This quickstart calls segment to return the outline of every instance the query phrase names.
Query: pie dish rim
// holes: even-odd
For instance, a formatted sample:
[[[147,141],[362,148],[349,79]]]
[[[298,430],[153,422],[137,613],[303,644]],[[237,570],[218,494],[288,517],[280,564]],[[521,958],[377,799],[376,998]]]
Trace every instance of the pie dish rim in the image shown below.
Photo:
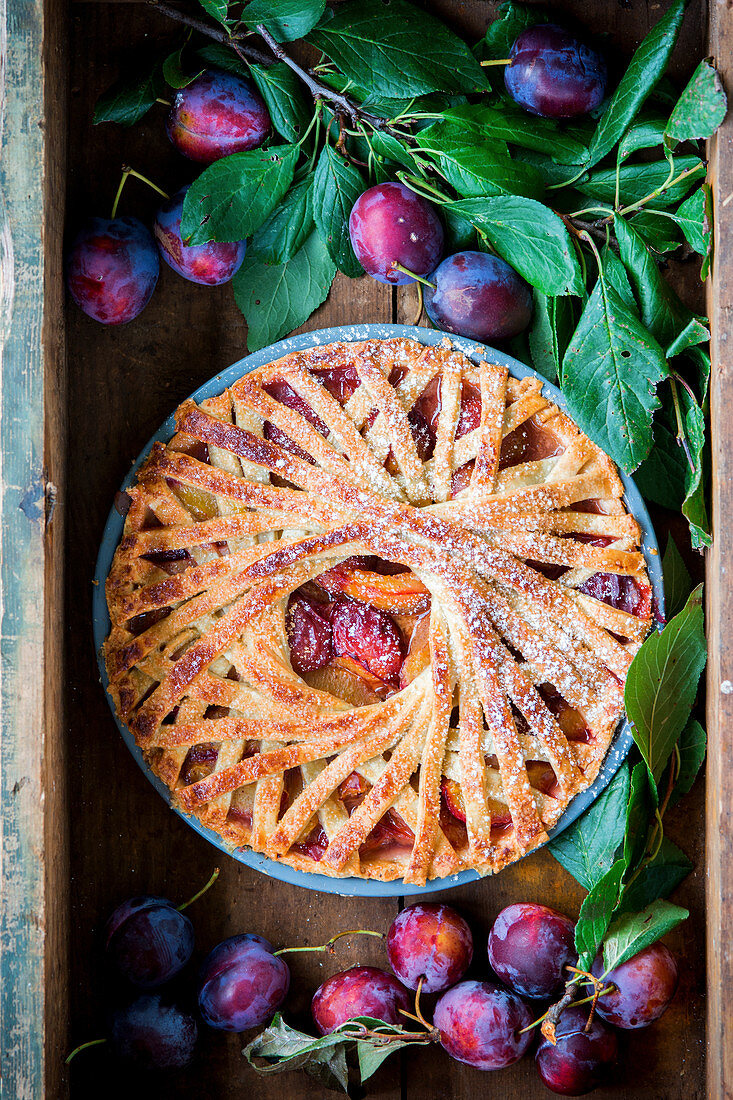
[[[298,870],[247,848],[230,851],[216,832],[172,806],[169,787],[153,774],[132,734],[118,718],[107,688],[108,683],[102,647],[111,627],[105,596],[105,583],[125,522],[113,504],[106,521],[95,566],[92,615],[95,650],[102,684],[112,713],[123,740],[149,781],[177,814],[206,841],[239,862],[270,877],[291,884],[341,896],[395,897],[453,888],[482,878],[475,870],[465,870],[451,876],[429,880],[425,886],[406,886],[402,879],[386,881],[356,877],[338,878]],[[456,349],[474,361],[490,352],[493,361],[505,366],[515,378],[535,377],[541,380],[544,394],[565,413],[568,407],[559,389],[515,358],[488,345],[436,330],[409,325],[364,322],[315,330],[288,337],[244,357],[200,385],[190,397],[197,403],[219,394],[244,375],[291,352],[336,342],[355,342],[371,339],[410,338],[426,346],[438,344],[447,336]],[[617,728],[595,781],[572,799],[556,826],[548,833],[551,840],[576,820],[594,801],[618,771],[633,742],[630,724],[625,715]],[[619,469],[618,473],[624,486],[624,504],[641,528],[641,545],[657,610],[664,615],[664,595],[661,559],[652,523],[640,493],[632,478]],[[119,486],[122,491],[134,484],[137,472],[155,441],[167,442],[176,431],[172,413],[145,445]]]

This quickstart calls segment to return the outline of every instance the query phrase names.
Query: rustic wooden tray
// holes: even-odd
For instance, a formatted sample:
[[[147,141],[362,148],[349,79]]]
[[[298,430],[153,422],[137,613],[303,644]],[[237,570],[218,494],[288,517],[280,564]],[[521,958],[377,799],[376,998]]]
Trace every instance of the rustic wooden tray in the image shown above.
[[[0,582],[2,618],[0,783],[3,851],[0,902],[0,1095],[12,1099],[129,1094],[123,1079],[111,1081],[104,1053],[91,1052],[67,1072],[62,1059],[72,1044],[97,1035],[110,988],[101,963],[98,929],[117,901],[135,892],[161,892],[182,900],[204,882],[219,856],[153,793],[119,738],[97,678],[90,625],[91,585],[96,548],[113,493],[139,448],[184,395],[245,353],[245,326],[227,287],[210,290],[189,286],[164,267],[156,295],[140,320],[123,330],[103,329],[72,308],[64,317],[61,258],[63,224],[109,206],[123,161],[172,188],[182,181],[181,163],[162,136],[161,117],[153,114],[131,131],[90,127],[92,103],[117,74],[123,54],[170,32],[153,10],[136,2],[35,0],[0,0],[0,294],[2,519]],[[731,766],[733,551],[726,538],[733,472],[730,383],[733,367],[730,279],[733,221],[721,204],[733,189],[733,118],[724,125],[710,153],[717,208],[715,277],[708,294],[714,329],[712,400],[716,542],[707,562],[710,642],[707,849],[703,782],[670,815],[669,830],[697,867],[677,893],[692,919],[670,938],[682,961],[682,990],[661,1022],[623,1041],[623,1088],[595,1094],[654,1100],[730,1097],[733,1084],[732,954],[729,947],[733,877],[733,770]],[[258,930],[280,944],[320,943],[345,926],[385,929],[405,899],[342,899],[295,889],[225,858],[220,880],[194,913],[201,950],[237,931]],[[372,1081],[369,1095],[388,1100],[462,1098],[495,1086],[508,1098],[546,1096],[529,1059],[495,1077],[483,1077],[432,1050],[387,1062]],[[239,1036],[206,1035],[203,1058],[185,1075],[150,1083],[150,1095],[170,1097],[320,1097],[324,1090],[300,1074],[258,1080],[242,1060]],[[541,851],[496,877],[446,893],[475,927],[479,968],[486,932],[497,910],[514,899],[538,900],[576,913],[582,892],[549,855]],[[329,298],[306,327],[325,327],[355,320],[411,321],[415,292],[339,277]],[[714,55],[724,79],[733,67],[733,14],[724,0],[692,0],[676,56],[679,74],[704,53]],[[566,0],[559,6],[630,52],[664,7],[633,0]],[[338,948],[338,957],[294,956],[288,1018],[307,1027],[310,995],[327,974],[357,961],[385,965],[382,947],[366,938]],[[430,7],[474,36],[494,14],[494,2],[437,0]],[[693,264],[674,271],[688,302],[704,305]],[[146,212],[150,201],[130,185],[129,212]],[[655,515],[660,541],[672,517]]]

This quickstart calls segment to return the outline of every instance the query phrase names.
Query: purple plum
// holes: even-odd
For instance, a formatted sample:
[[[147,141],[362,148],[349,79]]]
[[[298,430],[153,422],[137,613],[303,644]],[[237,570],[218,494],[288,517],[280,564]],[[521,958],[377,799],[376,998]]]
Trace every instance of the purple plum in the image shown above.
[[[528,1008],[516,994],[490,982],[470,980],[460,983],[443,994],[435,1007],[434,1022],[440,1033],[440,1042],[449,1055],[456,1060],[483,1070],[495,1070],[511,1065],[521,1058],[533,1040],[533,1032],[526,1030],[532,1022],[532,1016]]]
[[[614,985],[614,989],[600,998],[597,1005],[597,1011],[607,1022],[622,1029],[637,1029],[647,1027],[665,1012],[675,993],[678,980],[678,967],[674,956],[664,944],[656,942],[636,954],[616,968],[610,971],[605,980],[606,984]],[[593,963],[592,973],[599,978],[604,972],[603,961],[600,954]]]
[[[214,241],[199,245],[189,246],[184,243],[181,236],[181,218],[184,199],[189,187],[184,187],[170,199],[163,203],[157,212],[153,225],[153,231],[162,257],[170,267],[187,280],[199,284],[214,286],[229,282],[239,269],[243,261],[246,250],[246,241],[227,243]]]
[[[537,24],[522,32],[513,44],[510,53],[511,60],[505,69],[505,85],[511,97],[530,113],[546,118],[565,119],[584,115],[600,105],[605,96],[607,81],[607,66],[602,56],[564,28],[553,24]]]
[[[290,980],[289,968],[283,960],[273,954],[272,945],[260,936],[249,933],[231,937],[215,947],[205,960],[202,967],[198,998],[201,1015],[208,1025],[217,1029],[239,1032],[268,1022],[282,1003],[288,991]]]
[[[190,959],[194,948],[194,932],[192,923],[186,915],[176,909],[168,899],[152,896],[142,896],[127,900],[117,907],[108,920],[106,930],[106,953],[121,973],[136,986],[147,988],[159,986],[180,972]]]
[[[508,263],[496,256],[476,251],[464,251],[446,258],[429,277],[434,286],[424,288],[425,308],[431,320],[441,329],[476,340],[503,340],[513,337],[526,328],[532,316],[532,296],[529,286]]]
[[[529,903],[515,903],[501,910],[491,929],[488,940],[488,956],[490,964],[500,980],[522,995],[531,998],[550,998],[559,992],[572,974],[565,968],[576,963],[573,922],[562,914],[545,906]]]
[[[66,255],[66,281],[72,299],[89,316],[102,324],[117,325],[129,322],[140,314],[150,299],[159,276],[159,259],[153,236],[138,219],[130,217],[103,218],[95,216],[86,222],[73,241]]]
[[[607,1083],[615,1065],[617,1053],[617,1038],[613,1030],[594,1014],[590,1027],[586,1030],[589,1014],[587,1005],[575,1007],[571,1005],[564,1010],[556,1027],[556,1045],[542,1035],[535,1056],[537,1070],[546,1087],[557,1094],[573,1096],[583,1095],[600,1085]]]
[[[230,154],[255,148],[262,144],[271,129],[271,119],[265,103],[252,84],[235,74],[212,68],[204,73],[190,84],[176,93],[166,124],[167,135],[177,150],[190,159],[208,165],[221,158]]]
[[[423,981],[421,988],[424,992],[439,992],[458,982],[463,976],[471,962],[473,954],[473,938],[466,921],[451,907],[438,903],[419,903],[403,909],[394,920],[388,932],[387,949],[390,964],[395,973],[408,988],[417,989],[421,977]]]
[[[346,1021],[356,1017],[367,1016],[393,1024],[402,1024],[405,1020],[399,1009],[410,1010],[411,1001],[408,992],[394,976],[378,968],[367,966],[357,966],[334,975],[320,986],[312,999],[312,1015],[321,1036],[330,1033]]]
[[[392,265],[398,263],[418,276],[425,277],[435,268],[443,252],[444,231],[434,206],[401,183],[387,182],[367,189],[357,200],[352,209],[349,221],[350,238],[355,254],[367,273],[378,281],[395,285],[404,285],[414,281],[411,276],[394,269]]]
[[[177,1005],[169,1002],[159,994],[144,994],[114,1014],[110,1036],[112,1047],[119,1058],[136,1064],[144,1070],[181,1068],[189,1064],[192,1059],[198,1035],[196,1021],[191,1014]]]

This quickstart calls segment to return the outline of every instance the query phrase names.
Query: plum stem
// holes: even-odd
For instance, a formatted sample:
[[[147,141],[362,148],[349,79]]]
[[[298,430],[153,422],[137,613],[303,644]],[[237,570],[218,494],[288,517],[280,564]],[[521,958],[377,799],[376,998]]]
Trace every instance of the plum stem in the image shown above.
[[[418,1023],[426,1029],[426,1031],[432,1035],[436,1030],[433,1024],[429,1023],[425,1018],[421,1010],[420,1003],[420,996],[425,977],[421,976],[418,983],[415,994],[415,1012],[413,1013],[403,1009],[399,1009],[400,1014]]]
[[[547,190],[553,190],[565,188],[571,185],[583,176],[587,172],[587,168],[584,165],[577,174],[568,180],[553,184],[547,186]]]
[[[682,447],[693,476],[695,473],[695,465],[691,455],[684,428],[677,384],[678,375],[672,373],[669,379],[676,420],[677,431],[676,440],[678,446]]]
[[[420,197],[428,197],[433,203],[436,199],[442,203],[449,203],[453,201],[451,198],[424,180],[420,179],[405,172],[397,172],[398,179],[417,194],[422,194],[417,188],[421,188],[425,191],[430,192],[428,196],[423,195]]]
[[[118,207],[121,196],[127,180],[131,176],[143,182],[152,189],[164,198],[168,199],[169,195],[146,177],[141,174],[127,165],[123,165],[121,178],[113,204],[111,214],[113,220],[116,216]]]
[[[177,911],[181,912],[187,908],[193,903],[199,899],[203,894],[207,892],[217,879],[220,873],[220,868],[216,867],[206,884],[195,894],[187,901],[177,907]]]
[[[424,278],[416,274],[398,262],[394,260],[389,267],[392,270],[398,271],[409,276],[415,280],[418,284],[422,284],[436,290],[436,284],[432,283]]]
[[[649,202],[656,198],[676,184],[681,182],[685,179],[701,170],[705,171],[705,166],[702,161],[695,166],[682,172],[675,177],[669,176],[665,182],[643,198],[632,204],[622,208],[617,212],[622,215],[626,215],[644,207]]]
[[[519,1031],[518,1034],[523,1034],[533,1029],[544,1022],[552,1009],[547,1009],[545,1013],[536,1020]],[[574,1007],[589,1003],[597,998],[595,993],[572,1002]],[[615,986],[611,983],[599,990],[598,996],[602,996],[614,990]]]
[[[424,1017],[420,1005],[420,998],[421,992],[424,982],[424,976],[421,976],[419,980],[415,995],[415,1015],[420,1022],[427,1030],[431,1030],[432,1026]]]
[[[487,60],[481,61],[480,64],[482,67],[499,66],[504,66],[512,63],[512,58],[505,58],[507,59]]]
[[[338,939],[345,936],[362,935],[367,935],[383,939],[385,934],[375,931],[358,929],[360,930],[345,930],[337,933],[329,940],[325,944],[311,947],[305,946],[289,947],[280,949],[272,953],[275,957],[286,953],[321,952],[333,953],[333,946]]]
[[[107,1038],[100,1038],[94,1040],[88,1041],[79,1045],[71,1051],[65,1060],[65,1064],[68,1065],[76,1055],[82,1051],[91,1047],[107,1043]]]

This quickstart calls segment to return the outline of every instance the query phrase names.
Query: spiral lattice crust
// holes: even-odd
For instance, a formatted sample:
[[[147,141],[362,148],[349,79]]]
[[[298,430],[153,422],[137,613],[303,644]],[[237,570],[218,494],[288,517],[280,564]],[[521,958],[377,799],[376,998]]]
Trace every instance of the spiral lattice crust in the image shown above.
[[[236,846],[245,845],[305,871],[406,881],[418,885],[465,868],[494,872],[543,842],[572,797],[595,779],[621,714],[624,681],[632,657],[650,627],[651,601],[637,523],[623,508],[621,483],[612,462],[543,396],[537,379],[514,380],[502,366],[472,362],[445,342],[437,348],[394,339],[316,347],[259,368],[201,407],[186,401],[176,413],[177,432],[168,445],[155,444],[131,491],[124,531],[106,586],[112,627],[105,649],[111,696],[154,771],[170,786],[177,804]],[[333,651],[325,665],[297,674],[290,611],[299,598],[327,623],[335,605],[365,604],[388,616],[403,659],[399,673],[384,681],[354,652]]]

